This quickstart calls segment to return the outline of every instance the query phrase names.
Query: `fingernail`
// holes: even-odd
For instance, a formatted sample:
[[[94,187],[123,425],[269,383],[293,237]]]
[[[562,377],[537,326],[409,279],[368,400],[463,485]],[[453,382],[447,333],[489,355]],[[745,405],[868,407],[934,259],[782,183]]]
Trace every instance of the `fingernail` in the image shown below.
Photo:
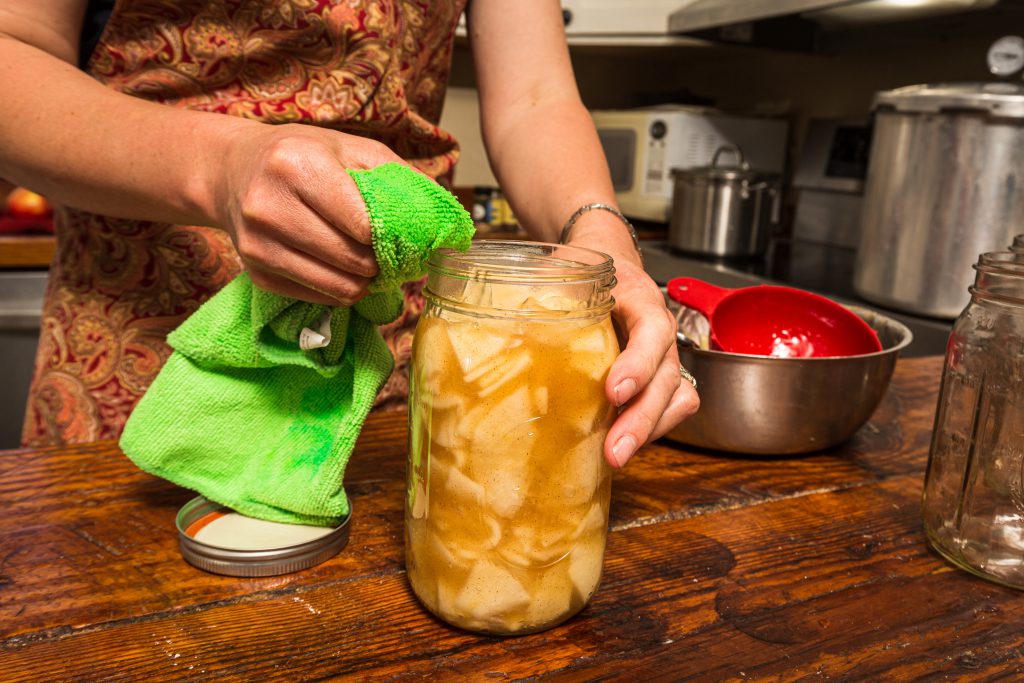
[[[627,378],[616,385],[613,391],[614,393],[617,406],[621,406],[630,400],[635,394],[637,390],[637,384],[635,380],[631,378]]]
[[[637,448],[637,440],[630,433],[620,437],[613,447],[612,451],[612,455],[618,467],[622,468],[632,456]]]

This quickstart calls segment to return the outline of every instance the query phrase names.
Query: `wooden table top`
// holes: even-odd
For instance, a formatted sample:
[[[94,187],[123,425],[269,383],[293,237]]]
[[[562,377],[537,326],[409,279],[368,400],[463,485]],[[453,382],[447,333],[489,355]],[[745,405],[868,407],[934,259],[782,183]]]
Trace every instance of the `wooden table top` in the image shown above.
[[[646,447],[615,479],[604,581],[587,608],[568,622],[547,632],[515,638],[480,637],[445,626],[420,609],[405,580],[402,543],[405,442],[404,412],[374,416],[368,423],[345,478],[355,511],[350,543],[340,555],[311,570],[274,578],[240,579],[206,574],[182,561],[173,525],[176,512],[194,494],[138,471],[112,443],[0,453],[0,675],[6,681],[107,680],[305,680],[341,677],[395,680],[422,678],[504,680],[541,677],[575,680],[793,680],[814,677],[862,680],[937,678],[1019,680],[1024,671],[1024,595],[955,570],[927,549],[919,519],[920,496],[942,362],[934,358],[900,360],[890,391],[874,417],[850,442],[829,451],[805,457],[756,458],[692,452],[665,442]]]

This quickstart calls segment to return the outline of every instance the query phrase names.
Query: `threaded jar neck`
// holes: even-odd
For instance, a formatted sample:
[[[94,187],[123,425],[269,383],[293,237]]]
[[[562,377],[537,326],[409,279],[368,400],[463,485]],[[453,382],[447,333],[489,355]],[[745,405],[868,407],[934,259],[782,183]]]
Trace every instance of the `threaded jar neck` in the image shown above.
[[[982,253],[974,266],[976,273],[974,285],[969,288],[973,299],[1014,306],[1024,306],[1024,254],[1007,251]]]
[[[473,243],[469,251],[439,250],[433,254],[427,264],[428,277],[425,294],[451,308],[478,315],[509,317],[588,317],[608,312],[615,303],[610,293],[616,282],[612,259],[607,254],[575,246],[520,241],[484,240]]]

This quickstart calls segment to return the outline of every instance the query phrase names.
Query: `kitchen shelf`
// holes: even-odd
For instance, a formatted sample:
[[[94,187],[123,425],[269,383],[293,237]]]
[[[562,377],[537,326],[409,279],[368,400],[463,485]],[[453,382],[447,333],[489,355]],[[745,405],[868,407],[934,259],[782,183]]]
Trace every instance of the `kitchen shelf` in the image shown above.
[[[53,257],[56,244],[54,236],[46,235],[5,235],[0,237],[0,268],[17,268],[48,267]]]

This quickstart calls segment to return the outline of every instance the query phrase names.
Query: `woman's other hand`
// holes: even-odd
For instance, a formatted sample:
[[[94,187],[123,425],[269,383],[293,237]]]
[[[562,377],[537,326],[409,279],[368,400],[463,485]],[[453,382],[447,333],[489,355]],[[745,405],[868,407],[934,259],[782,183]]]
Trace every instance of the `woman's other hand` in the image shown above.
[[[216,222],[228,231],[254,283],[268,291],[311,302],[332,305],[350,305],[366,295],[368,284],[378,271],[372,244],[370,223],[362,197],[345,169],[369,169],[388,162],[406,163],[383,144],[364,138],[306,125],[244,126],[229,144],[222,175],[215,183]]]
[[[581,216],[572,231],[569,243],[609,253],[615,262],[617,284],[613,291],[616,304],[613,310],[613,318],[625,344],[609,372],[605,387],[606,397],[621,410],[606,439],[604,451],[607,460],[613,467],[622,467],[642,445],[662,436],[699,409],[699,398],[694,387],[682,377],[676,341],[676,322],[667,307],[663,293],[645,271],[626,228],[616,216],[596,209]]]
[[[617,303],[613,313],[616,322],[627,343],[610,370],[606,385],[606,395],[621,411],[605,441],[605,457],[613,466],[622,467],[641,445],[660,437],[682,421],[696,412],[699,406],[697,391],[681,374],[676,339],[676,322],[666,306],[662,292],[639,264],[619,257],[616,261],[617,287],[612,291]]]

